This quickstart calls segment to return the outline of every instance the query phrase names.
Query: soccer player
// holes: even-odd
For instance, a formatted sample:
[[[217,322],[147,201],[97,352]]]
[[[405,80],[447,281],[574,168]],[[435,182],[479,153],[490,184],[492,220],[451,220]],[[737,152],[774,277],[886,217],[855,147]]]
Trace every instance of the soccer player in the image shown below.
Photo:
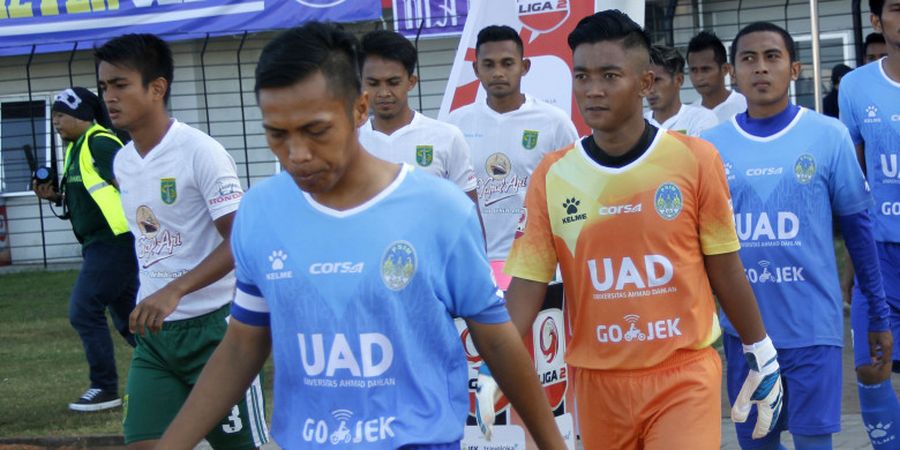
[[[133,450],[152,448],[183,404],[209,356],[223,338],[235,281],[229,241],[232,221],[242,194],[233,159],[221,145],[205,134],[170,117],[166,110],[174,72],[171,49],[160,38],[149,34],[129,34],[112,39],[95,51],[100,88],[114,125],[129,132],[133,139],[116,156],[113,169],[120,188],[123,208],[133,235],[140,268],[140,286],[137,303],[128,323],[137,341],[128,376],[123,424],[126,445]],[[206,437],[214,448],[247,449],[262,446],[268,439],[258,377],[240,400],[236,395],[228,410],[209,419],[218,424]]]
[[[781,389],[775,350],[765,332],[752,292],[741,265],[725,176],[717,151],[707,142],[652,126],[642,118],[642,103],[652,84],[654,75],[649,69],[650,38],[635,22],[617,10],[607,10],[582,19],[567,38],[573,52],[574,92],[580,111],[593,133],[565,149],[549,153],[535,169],[526,199],[527,217],[521,234],[516,238],[506,268],[513,279],[506,296],[511,318],[522,335],[530,331],[558,262],[561,268],[572,335],[565,361],[573,368],[581,436],[586,449],[717,449],[721,443],[721,363],[717,352],[710,347],[720,334],[712,291],[736,322],[752,369],[733,416],[743,421],[754,403],[760,412],[755,435],[764,437],[781,409]]]
[[[861,331],[867,363],[879,358],[877,350],[889,351],[892,344],[887,322],[887,313],[868,212],[871,199],[846,129],[836,120],[790,103],[789,84],[799,76],[801,68],[792,36],[782,28],[769,22],[755,22],[741,29],[732,43],[731,54],[737,87],[748,97],[748,111],[701,135],[719,148],[727,170],[733,201],[736,226],[742,249],[740,255],[757,298],[762,316],[776,349],[786,393],[784,411],[775,431],[760,442],[752,440],[750,426],[735,424],[741,448],[779,449],[781,430],[790,430],[797,450],[831,449],[833,433],[840,431],[843,328],[843,305],[833,245],[832,215],[837,217],[866,298],[853,301],[867,303],[869,314]],[[726,309],[722,322],[726,332],[723,343],[727,362],[727,385],[730,401],[735,403],[748,367],[741,353],[741,345],[734,322],[738,317]]]
[[[865,37],[864,44],[864,64],[867,64],[885,57],[888,53],[885,38],[880,32],[872,32]]]
[[[256,91],[268,144],[286,171],[255,186],[247,195],[236,218],[232,240],[238,286],[227,335],[208,364],[191,397],[159,445],[166,449],[190,449],[242,393],[272,350],[276,366],[273,437],[284,448],[320,448],[331,446],[377,449],[459,449],[468,405],[466,360],[452,317],[465,317],[480,352],[510,393],[510,398],[542,449],[566,448],[536,377],[520,375],[533,372],[532,364],[496,290],[486,259],[475,206],[451,183],[410,166],[386,162],[368,154],[358,141],[357,128],[366,120],[368,105],[356,68],[356,38],[334,26],[313,22],[284,32],[264,47],[256,69]]]
[[[843,79],[839,96],[841,119],[848,129],[874,197],[874,205],[869,211],[874,223],[874,232],[886,297],[890,308],[890,324],[895,342],[892,356],[893,364],[888,360],[880,365],[870,359],[866,331],[867,319],[873,311],[866,311],[867,303],[858,300],[866,292],[854,287],[851,311],[851,320],[861,411],[871,442],[875,448],[896,448],[900,443],[900,405],[890,382],[891,365],[894,372],[900,371],[900,346],[896,343],[900,338],[900,0],[876,0],[869,2],[873,28],[882,34],[887,44],[887,57],[856,69]],[[859,278],[857,285],[865,286]]]
[[[529,71],[531,61],[523,57],[524,48],[521,38],[515,30],[507,26],[488,26],[479,32],[476,43],[476,60],[473,64],[473,69],[486,93],[486,100],[465,106],[452,112],[447,120],[463,131],[470,148],[477,178],[479,205],[484,224],[487,243],[487,254],[499,284],[505,290],[510,278],[504,274],[502,268],[508,254],[522,213],[525,193],[533,170],[545,154],[568,145],[577,140],[577,131],[566,113],[521,91],[521,79]]]
[[[747,106],[746,99],[742,94],[732,90],[728,90],[725,85],[725,77],[731,73],[733,68],[727,61],[725,48],[722,42],[713,32],[702,31],[690,40],[687,52],[690,79],[694,88],[700,95],[701,99],[695,102],[694,106],[702,106],[713,111],[718,119],[719,123],[727,121],[736,114],[746,111]]]
[[[651,124],[660,128],[668,129],[692,136],[698,136],[701,132],[718,124],[718,120],[713,112],[703,107],[683,104],[680,99],[680,91],[684,81],[684,73],[685,61],[675,48],[660,46],[652,46],[650,54],[651,60],[650,69],[654,74],[654,82],[648,94],[647,99],[650,109],[645,113],[645,117]]]
[[[89,367],[90,386],[78,401],[69,404],[69,409],[83,412],[104,410],[121,405],[114,348],[106,316],[107,309],[115,327],[131,346],[135,345],[134,336],[128,331],[128,318],[133,309],[138,286],[138,273],[133,236],[129,231],[113,175],[113,158],[122,146],[121,141],[109,131],[109,119],[98,96],[83,87],[72,87],[57,94],[52,107],[53,126],[67,143],[64,169],[59,193],[51,181],[33,185],[37,197],[64,204],[75,236],[82,245],[83,262],[71,294],[69,306],[69,321],[81,339]]]
[[[452,125],[432,119],[410,108],[407,95],[415,86],[418,80],[414,72],[417,61],[417,51],[410,41],[398,33],[385,30],[378,30],[366,34],[361,41],[361,66],[364,90],[370,99],[372,116],[360,129],[360,143],[374,156],[394,163],[408,163],[457,184],[477,204],[476,180],[470,160],[469,149],[464,137],[458,128]]]

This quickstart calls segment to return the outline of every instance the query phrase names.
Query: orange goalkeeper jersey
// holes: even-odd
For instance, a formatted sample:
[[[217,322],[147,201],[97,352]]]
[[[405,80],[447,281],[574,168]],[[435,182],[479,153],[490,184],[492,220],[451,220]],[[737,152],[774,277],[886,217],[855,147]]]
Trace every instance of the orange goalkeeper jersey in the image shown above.
[[[592,161],[580,143],[547,155],[534,171],[525,202],[526,210],[504,270],[512,276],[545,283],[552,279],[558,262],[561,268],[572,335],[565,361],[576,367],[604,370],[636,369],[654,366],[679,349],[699,349],[710,345],[720,334],[713,297],[704,264],[704,256],[733,252],[739,250],[725,174],[718,152],[706,141],[660,130],[645,154],[622,168],[607,168]]]

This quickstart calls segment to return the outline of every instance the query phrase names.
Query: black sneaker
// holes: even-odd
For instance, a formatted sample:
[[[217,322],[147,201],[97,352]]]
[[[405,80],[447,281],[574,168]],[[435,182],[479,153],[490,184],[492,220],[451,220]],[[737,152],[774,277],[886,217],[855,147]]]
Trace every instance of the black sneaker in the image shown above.
[[[90,388],[85,392],[77,402],[69,403],[69,409],[74,411],[87,412],[104,410],[120,406],[122,402],[117,393],[94,388]]]

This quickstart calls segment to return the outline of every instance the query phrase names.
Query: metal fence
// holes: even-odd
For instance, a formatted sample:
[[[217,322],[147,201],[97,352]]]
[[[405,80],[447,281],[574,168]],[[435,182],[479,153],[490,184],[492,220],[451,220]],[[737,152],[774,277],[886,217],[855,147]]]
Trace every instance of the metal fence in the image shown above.
[[[0,58],[0,207],[5,202],[9,223],[8,230],[14,264],[43,264],[80,259],[80,247],[73,236],[68,222],[57,219],[47,202],[39,202],[29,189],[32,168],[36,166],[62,167],[63,147],[50,126],[50,110],[53,93],[72,85],[96,87],[96,70],[91,49],[78,48],[73,44],[71,51]],[[275,32],[246,33],[172,42],[176,68],[170,103],[171,114],[179,120],[204,131],[222,143],[234,158],[244,187],[248,188],[277,170],[276,161],[266,146],[253,90],[253,72],[260,50]],[[714,30],[727,44],[740,27],[757,20],[769,20],[786,27],[796,39],[804,70],[794,87],[795,101],[811,108],[813,104],[813,94],[808,0],[661,0],[646,3],[646,25],[655,43],[673,45],[684,54],[689,39],[701,29]],[[866,9],[858,1],[824,0],[819,2],[821,54],[825,92],[830,88],[830,68],[836,63],[846,63],[852,67],[859,57],[858,46],[868,23]],[[428,115],[436,117],[458,43],[458,37],[416,39],[419,51],[419,85],[410,96],[410,105]],[[376,28],[394,28],[390,20],[346,25],[348,29],[359,35]],[[695,100],[697,96],[687,79],[681,95],[685,103]]]

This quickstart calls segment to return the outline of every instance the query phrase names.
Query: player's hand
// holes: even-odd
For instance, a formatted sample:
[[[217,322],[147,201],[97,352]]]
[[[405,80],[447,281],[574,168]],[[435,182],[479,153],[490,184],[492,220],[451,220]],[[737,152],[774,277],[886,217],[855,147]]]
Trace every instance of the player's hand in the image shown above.
[[[731,413],[733,422],[742,423],[746,421],[754,403],[757,408],[757,420],[752,435],[752,439],[759,439],[770,433],[778,423],[783,403],[783,396],[779,365],[777,359],[777,353],[770,338],[766,335],[765,339],[751,346],[744,345],[744,354],[750,368],[748,375],[732,408]]]
[[[153,332],[158,332],[162,327],[165,318],[169,316],[176,308],[183,295],[182,291],[178,289],[170,283],[164,287],[137,304],[129,318],[129,328],[131,333],[143,336],[146,330]]]
[[[868,339],[870,355],[873,367],[877,368],[879,372],[886,380],[890,376],[892,365],[893,342],[891,330],[877,332],[868,332]]]
[[[58,201],[60,197],[50,182],[38,184],[36,180],[32,180],[32,188],[35,193],[39,198],[49,200],[54,202]]]
[[[486,363],[483,363],[480,367],[478,373],[475,398],[476,402],[476,420],[486,440],[490,441],[492,438],[492,429],[495,419],[495,403],[503,396]]]

